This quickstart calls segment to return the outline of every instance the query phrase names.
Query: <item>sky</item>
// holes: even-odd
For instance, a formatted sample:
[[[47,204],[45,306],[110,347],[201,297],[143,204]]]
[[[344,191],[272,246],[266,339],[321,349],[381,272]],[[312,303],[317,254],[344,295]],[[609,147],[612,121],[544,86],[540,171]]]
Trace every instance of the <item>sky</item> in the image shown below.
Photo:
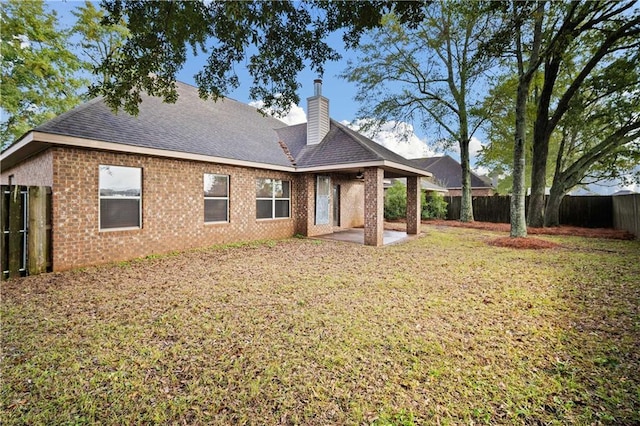
[[[335,120],[358,129],[357,115],[359,106],[355,99],[357,86],[338,76],[345,71],[349,59],[355,60],[357,52],[345,50],[340,34],[334,34],[328,41],[333,48],[339,51],[343,58],[338,61],[326,63],[323,78],[322,95],[329,99],[330,116]],[[422,129],[412,123],[401,123],[389,122],[377,134],[368,136],[385,147],[407,158],[417,158],[447,154],[459,161],[459,148],[455,147],[445,151],[430,144],[436,137],[431,137]],[[313,80],[320,77],[307,68],[298,75],[300,105],[293,105],[288,115],[280,119],[289,124],[306,123],[306,98],[313,95]],[[237,66],[236,71],[240,80],[240,87],[225,96],[260,108],[260,101],[252,101],[248,95],[252,80],[245,67]],[[177,75],[177,80],[196,86],[194,76],[206,63],[206,53],[195,57],[191,55]],[[73,26],[74,18],[71,12],[75,7],[81,5],[84,1],[66,0],[47,1],[49,7],[57,11],[62,27]],[[602,185],[592,185],[577,192],[581,194],[611,194],[624,188],[640,192],[640,185],[632,185],[624,187],[617,182],[609,182]],[[472,139],[470,145],[471,166],[475,172],[482,175],[487,174],[488,170],[476,165],[477,155],[485,142],[484,133],[480,132]]]

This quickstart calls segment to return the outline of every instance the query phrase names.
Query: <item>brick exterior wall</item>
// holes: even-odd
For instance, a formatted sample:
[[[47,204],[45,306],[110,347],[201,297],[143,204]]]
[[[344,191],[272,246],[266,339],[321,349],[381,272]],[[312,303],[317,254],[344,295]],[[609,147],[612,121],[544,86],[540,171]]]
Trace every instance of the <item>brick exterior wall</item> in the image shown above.
[[[13,168],[6,170],[2,169],[0,181],[3,185],[7,185],[10,174],[14,176],[12,184],[28,186],[46,186],[51,187],[53,184],[53,151],[50,149],[29,158]]]
[[[146,255],[240,241],[286,238],[295,235],[296,229],[297,187],[300,181],[295,174],[191,161],[76,149],[53,148],[53,268],[57,271],[83,266],[130,259]],[[99,232],[99,200],[98,195],[100,164],[142,168],[142,229]],[[291,181],[291,219],[256,220],[255,178],[271,178]],[[230,174],[229,223],[204,224],[203,173]]]
[[[364,226],[364,182],[356,180],[350,179],[348,175],[341,175],[337,174],[332,176],[332,184],[340,186],[340,224],[339,229],[360,228]],[[336,201],[332,199],[332,204]],[[333,208],[331,213],[333,215]]]
[[[340,225],[338,229],[344,229],[364,226],[364,184],[360,181],[350,179],[348,175],[334,173],[330,175],[332,188],[328,224],[320,225],[315,224],[315,188],[317,175],[313,174],[299,176],[298,196],[299,203],[298,207],[297,232],[307,236],[314,236],[332,233],[336,228],[333,224],[333,209],[335,201],[333,197],[333,185],[340,185]]]
[[[365,168],[365,179],[364,198],[365,202],[364,229],[364,241],[366,245],[379,246],[383,245],[383,217],[384,213],[383,208],[383,201],[384,195],[383,182],[384,170],[374,167]]]

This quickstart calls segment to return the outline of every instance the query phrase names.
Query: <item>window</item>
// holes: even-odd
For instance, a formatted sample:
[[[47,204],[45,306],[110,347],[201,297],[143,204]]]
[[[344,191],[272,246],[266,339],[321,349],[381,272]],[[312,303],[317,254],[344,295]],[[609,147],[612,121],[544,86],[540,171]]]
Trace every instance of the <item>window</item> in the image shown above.
[[[225,175],[208,174],[204,174],[204,220],[206,223],[221,222],[228,222],[229,200],[229,176]]]
[[[317,176],[316,183],[316,217],[315,215],[316,225],[320,225],[329,224],[329,215],[330,195],[331,187],[330,178],[327,176]]]
[[[101,230],[108,229],[141,228],[141,210],[142,168],[105,165],[99,165],[99,224]]]
[[[276,179],[256,179],[256,219],[290,218],[290,182]]]

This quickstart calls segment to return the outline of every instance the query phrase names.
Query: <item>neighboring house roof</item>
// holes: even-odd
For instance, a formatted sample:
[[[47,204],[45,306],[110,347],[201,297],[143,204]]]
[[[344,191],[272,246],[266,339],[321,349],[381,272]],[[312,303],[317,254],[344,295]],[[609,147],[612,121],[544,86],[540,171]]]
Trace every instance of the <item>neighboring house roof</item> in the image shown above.
[[[432,192],[439,192],[445,194],[448,192],[448,189],[429,181],[428,178],[421,178],[421,186],[422,190]],[[393,185],[395,181],[399,181],[406,186],[406,178],[394,178],[389,180],[385,179],[384,186],[385,190]]]
[[[288,126],[278,119],[261,114],[256,108],[225,97],[216,102],[201,100],[196,87],[177,82],[178,100],[173,104],[164,103],[160,98],[144,95],[138,116],[131,116],[125,112],[113,113],[100,98],[93,99],[39,126],[2,152],[1,158],[5,167],[11,167],[25,158],[51,146],[74,146],[215,162],[291,171],[347,170],[352,171],[371,166],[383,167],[388,173],[397,175],[430,176],[430,173],[418,167],[412,162],[331,119],[329,133],[317,145],[306,145],[307,124]]]
[[[410,160],[417,166],[432,173],[436,181],[440,184],[450,189],[462,187],[462,172],[460,163],[449,156],[444,156],[423,158]],[[493,186],[488,178],[480,176],[471,171],[471,188],[492,188]]]

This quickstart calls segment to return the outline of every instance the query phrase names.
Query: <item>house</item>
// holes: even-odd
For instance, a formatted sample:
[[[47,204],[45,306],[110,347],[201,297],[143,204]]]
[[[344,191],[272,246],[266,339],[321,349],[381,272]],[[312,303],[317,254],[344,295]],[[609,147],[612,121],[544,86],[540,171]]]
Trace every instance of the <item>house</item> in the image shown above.
[[[432,173],[434,181],[440,185],[446,187],[449,191],[447,195],[452,196],[462,196],[462,172],[460,163],[447,155],[443,156],[423,158],[411,160],[415,166]],[[490,196],[495,194],[495,190],[490,180],[471,171],[471,186],[472,196]]]
[[[156,98],[144,97],[137,118],[122,112],[114,114],[100,98],[93,99],[32,130],[0,154],[2,184],[52,187],[52,247],[53,271],[89,265],[125,260],[147,255],[240,241],[283,238],[295,235],[315,236],[363,225],[365,244],[378,246],[383,244],[383,178],[407,178],[409,206],[407,234],[419,233],[419,179],[431,174],[329,117],[329,100],[322,96],[322,81],[315,80],[313,97],[308,98],[308,123],[290,126],[272,117],[262,115],[255,108],[227,98],[215,102],[201,100],[196,87],[176,82],[179,98],[175,104],[167,104]]]
[[[431,193],[439,193],[442,195],[448,195],[448,189],[434,183],[428,178],[421,178],[420,182],[421,184],[421,189],[424,193],[428,195]],[[406,186],[406,178],[394,178],[390,179],[384,179],[384,188],[385,190],[393,186],[396,181],[399,181],[404,186]]]

